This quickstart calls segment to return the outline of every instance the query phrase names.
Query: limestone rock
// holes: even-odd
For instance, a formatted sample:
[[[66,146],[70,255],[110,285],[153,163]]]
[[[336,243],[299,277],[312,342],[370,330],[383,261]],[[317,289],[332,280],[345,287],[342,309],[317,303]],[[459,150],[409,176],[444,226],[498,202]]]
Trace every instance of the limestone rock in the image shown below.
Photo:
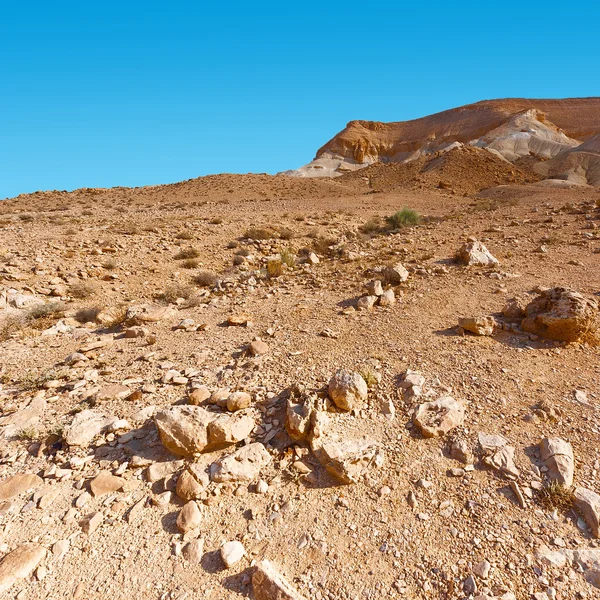
[[[76,414],[71,424],[65,431],[63,435],[65,442],[70,446],[87,447],[92,440],[98,435],[105,432],[114,424],[117,419],[94,410],[85,410]]]
[[[518,478],[520,473],[515,464],[514,461],[515,448],[510,445],[505,445],[494,453],[488,456],[483,459],[484,464],[494,469],[510,479],[514,479]]]
[[[528,304],[525,310],[526,315],[521,324],[523,330],[548,339],[571,342],[593,338],[598,335],[600,327],[598,311],[598,302],[570,289],[557,287],[542,292],[538,297]]]
[[[260,340],[254,340],[250,345],[248,351],[253,356],[258,356],[266,354],[269,350],[268,345],[264,342]]]
[[[126,398],[131,394],[131,390],[126,386],[118,384],[111,384],[101,388],[95,395],[95,399],[98,401],[120,399]]]
[[[201,538],[196,538],[188,543],[183,549],[183,555],[186,560],[192,564],[200,564],[204,551],[204,540]]]
[[[202,519],[202,514],[198,505],[195,501],[189,501],[184,505],[177,518],[177,526],[181,532],[185,533],[199,527]]]
[[[231,394],[227,399],[227,410],[233,412],[244,409],[250,407],[252,402],[252,398],[250,394],[242,391],[238,391]]]
[[[190,393],[189,400],[189,404],[197,406],[201,404],[210,398],[211,394],[206,386],[203,385],[196,388]]]
[[[100,511],[92,513],[82,520],[80,524],[83,531],[90,535],[94,533],[104,520],[104,516]]]
[[[600,549],[585,548],[573,551],[563,551],[575,565],[577,565],[583,574],[585,578],[589,583],[597,588],[600,588]]]
[[[329,382],[328,391],[330,397],[339,409],[350,411],[362,407],[367,398],[368,392],[367,384],[363,378],[359,373],[343,370],[338,370]]]
[[[379,306],[384,307],[392,306],[396,303],[395,292],[391,289],[383,291],[379,298]]]
[[[593,537],[597,538],[600,537],[600,495],[590,490],[581,487],[577,487],[574,492],[575,506],[582,514],[586,523],[591,529]]]
[[[38,475],[27,473],[29,474],[17,474],[0,481],[0,501],[4,501],[24,493],[32,491],[42,485],[43,481]]]
[[[263,468],[271,462],[271,456],[262,443],[252,443],[239,449],[235,452],[222,458],[211,465],[211,480],[220,483],[235,481],[251,481],[258,477],[262,468]]]
[[[46,408],[46,401],[44,396],[44,392],[36,394],[27,406],[10,414],[0,417],[0,427],[2,427],[2,434],[7,438],[17,435],[20,431],[32,429],[37,430],[39,429],[42,417]]]
[[[385,282],[390,284],[395,285],[402,283],[408,279],[409,275],[408,270],[404,267],[402,263],[398,263],[394,265],[386,267],[383,271],[383,277]]]
[[[214,449],[237,443],[247,438],[253,431],[255,424],[252,417],[245,415],[223,415],[218,417],[208,424],[208,449]]]
[[[291,585],[274,567],[268,560],[263,560],[257,566],[252,578],[252,583],[255,600],[306,600]]]
[[[366,285],[367,289],[368,295],[373,296],[381,296],[383,293],[383,289],[382,284],[380,280],[373,280]]]
[[[208,411],[201,407],[188,405],[172,406],[155,414],[155,421],[161,441],[166,448],[174,454],[186,456],[193,456],[203,452],[208,444],[208,434],[207,430],[208,424],[216,418],[215,414]]]
[[[479,336],[489,336],[493,335],[496,324],[495,319],[491,316],[482,316],[478,317],[462,317],[457,320],[460,327]]]
[[[243,545],[238,541],[231,541],[223,544],[220,550],[221,556],[226,568],[230,568],[239,562],[245,556],[245,550]]]
[[[465,414],[465,408],[462,402],[456,400],[450,396],[446,396],[434,401],[418,405],[413,419],[415,424],[425,437],[438,437],[444,435],[464,422]]]
[[[126,312],[126,319],[128,322],[141,323],[153,323],[173,317],[177,314],[177,309],[171,306],[155,306],[146,304],[144,305],[135,305],[128,308]]]
[[[185,464],[183,460],[177,461],[169,461],[153,463],[147,468],[146,477],[149,482],[153,483],[169,476],[181,469]]]
[[[46,549],[38,544],[26,544],[17,548],[5,556],[0,563],[0,594],[4,593],[15,583],[30,576],[46,556]]]
[[[521,320],[525,315],[525,311],[518,299],[514,298],[509,298],[506,302],[502,310],[502,314],[507,320],[515,322]]]
[[[120,477],[113,475],[108,471],[102,471],[90,482],[90,490],[95,497],[99,497],[121,490],[125,484],[125,480]]]
[[[484,244],[478,241],[470,242],[461,247],[457,254],[458,261],[465,265],[469,266],[473,265],[478,266],[494,266],[499,264],[499,262],[489,251]]]
[[[299,398],[292,396],[287,400],[286,407],[285,429],[293,440],[300,441],[306,438],[309,434],[311,423],[311,419],[314,408],[313,404],[307,399]]]
[[[363,296],[358,299],[356,305],[357,309],[362,310],[369,310],[373,308],[377,301],[379,297],[372,295],[367,296]]]
[[[206,471],[206,464],[198,463],[191,464],[182,472],[177,481],[176,488],[176,492],[179,497],[186,501],[200,499],[203,497],[210,482],[209,474]]]
[[[569,443],[559,438],[544,438],[540,444],[541,457],[544,464],[548,469],[547,475],[550,480],[555,481],[564,486],[571,487],[573,483],[574,471],[574,460],[573,449]]]

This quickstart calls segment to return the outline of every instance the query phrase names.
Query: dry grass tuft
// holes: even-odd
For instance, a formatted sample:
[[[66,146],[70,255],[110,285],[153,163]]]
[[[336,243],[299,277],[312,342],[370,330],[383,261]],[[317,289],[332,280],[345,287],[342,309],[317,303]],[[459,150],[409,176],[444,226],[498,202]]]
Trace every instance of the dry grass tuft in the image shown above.
[[[566,487],[555,481],[552,481],[539,492],[539,498],[540,502],[546,509],[551,510],[557,509],[565,512],[573,508],[574,499],[572,489]]]

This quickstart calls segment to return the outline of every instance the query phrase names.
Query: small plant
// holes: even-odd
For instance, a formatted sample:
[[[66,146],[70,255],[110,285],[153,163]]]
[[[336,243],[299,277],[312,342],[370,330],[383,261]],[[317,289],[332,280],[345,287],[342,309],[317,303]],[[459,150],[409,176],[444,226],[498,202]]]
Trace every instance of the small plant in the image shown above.
[[[15,316],[4,318],[0,324],[0,342],[6,341],[10,339],[23,329],[25,326],[25,321],[23,318]]]
[[[387,224],[393,229],[399,229],[406,226],[417,225],[420,221],[420,215],[415,211],[408,208],[403,208],[403,209],[386,218]]]
[[[379,378],[377,372],[370,365],[366,365],[360,372],[360,374],[366,382],[368,389],[371,389],[375,387],[379,384]]]
[[[192,233],[186,230],[181,232],[177,234],[176,239],[185,240],[190,240],[194,237]]]
[[[275,232],[269,229],[257,227],[248,229],[244,234],[244,238],[256,240],[266,240],[271,239],[275,237]]]
[[[214,218],[209,221],[209,224],[214,225],[219,225],[223,223],[223,219],[219,218]]]
[[[77,234],[77,230],[74,229],[74,228],[70,228],[65,231],[65,235],[69,236],[73,236]]]
[[[178,260],[189,259],[196,258],[200,256],[200,252],[196,248],[192,247],[187,247],[189,248],[182,249],[175,255],[175,259]]]
[[[63,316],[65,310],[65,306],[61,301],[44,304],[34,305],[26,314],[26,324],[37,330],[43,330],[53,325],[55,320]]]
[[[184,260],[182,264],[183,268],[188,269],[194,269],[198,267],[200,263],[201,262],[197,259],[193,258],[189,259]]]
[[[172,284],[167,287],[163,292],[158,295],[158,299],[162,300],[164,302],[170,304],[176,303],[179,298],[186,300],[190,298],[194,295],[195,291],[192,287],[179,284]]]
[[[295,236],[294,231],[288,228],[282,227],[278,229],[279,235],[282,240],[290,240],[294,238]]]
[[[557,510],[566,511],[572,508],[574,500],[571,488],[566,487],[556,481],[552,481],[539,492],[539,498],[541,505],[550,510],[559,509]]]
[[[280,261],[287,266],[291,268],[295,266],[296,260],[295,256],[290,250],[286,248],[281,251],[280,256]]]
[[[218,282],[218,277],[211,271],[204,270],[198,272],[193,278],[193,282],[197,285],[203,287],[212,287]]]
[[[97,292],[97,287],[94,282],[86,281],[81,281],[70,286],[69,292],[72,297],[79,299],[85,299],[90,297]]]
[[[313,239],[312,246],[314,251],[318,254],[331,254],[331,247],[336,245],[337,241],[335,238],[319,236],[317,236]]]
[[[367,234],[376,233],[382,231],[383,227],[383,223],[381,217],[377,216],[372,217],[359,227],[360,232]]]
[[[267,273],[270,278],[274,278],[278,277],[282,275],[284,270],[282,261],[279,259],[272,259],[267,262]]]
[[[95,322],[98,316],[101,311],[101,309],[97,307],[83,307],[78,309],[74,316],[77,321],[82,324],[90,322]]]
[[[17,434],[17,438],[22,441],[35,441],[39,435],[36,429],[32,427],[24,428],[20,430]]]

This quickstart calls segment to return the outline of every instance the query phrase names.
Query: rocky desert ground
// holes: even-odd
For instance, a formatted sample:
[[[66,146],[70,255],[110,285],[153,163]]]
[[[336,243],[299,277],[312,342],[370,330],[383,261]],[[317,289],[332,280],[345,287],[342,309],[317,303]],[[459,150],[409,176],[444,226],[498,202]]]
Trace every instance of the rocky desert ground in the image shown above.
[[[513,164],[480,147],[455,147],[449,153],[420,156],[413,165],[380,164],[332,178],[221,174],[166,186],[39,192],[0,202],[0,591],[8,599],[328,599],[568,600],[600,597],[600,357],[598,317],[600,294],[600,190],[596,187],[548,180],[521,157]]]

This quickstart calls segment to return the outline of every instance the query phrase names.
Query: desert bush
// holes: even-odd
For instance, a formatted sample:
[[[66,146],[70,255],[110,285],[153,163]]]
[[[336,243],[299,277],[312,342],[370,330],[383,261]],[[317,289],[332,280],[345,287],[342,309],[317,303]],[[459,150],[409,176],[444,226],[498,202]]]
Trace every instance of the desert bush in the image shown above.
[[[294,255],[291,250],[286,248],[280,252],[280,258],[281,262],[291,268],[295,266],[296,259]]]
[[[98,286],[95,282],[87,281],[83,281],[72,284],[69,289],[69,294],[73,297],[79,299],[85,299],[90,297],[95,294],[98,290]]]
[[[77,234],[77,230],[73,228],[69,228],[65,231],[65,235],[69,236],[73,236]]]
[[[374,368],[370,365],[366,365],[360,370],[360,374],[365,381],[369,390],[377,386],[379,382],[379,378],[377,377],[377,373]]]
[[[177,234],[176,239],[185,240],[190,240],[194,238],[193,234],[190,232],[186,230],[181,232]]]
[[[200,263],[201,262],[197,259],[193,258],[189,259],[184,260],[182,264],[183,268],[188,269],[194,269],[198,267]]]
[[[34,306],[28,310],[25,316],[25,325],[37,330],[43,330],[52,326],[57,319],[62,317],[66,309],[65,305],[59,301],[46,304],[39,304]]]
[[[90,322],[95,322],[98,315],[102,310],[98,307],[82,307],[76,311],[74,317],[78,322],[83,324]]]
[[[166,303],[171,304],[175,303],[180,298],[186,300],[190,298],[195,294],[195,290],[191,286],[187,286],[180,284],[171,284],[162,292],[158,295],[158,299]]]
[[[223,223],[223,219],[219,218],[214,218],[209,221],[209,224],[214,225],[219,225]]]
[[[331,254],[331,247],[337,243],[337,239],[330,237],[326,237],[318,235],[313,239],[312,246],[314,251],[318,254]]]
[[[406,226],[417,225],[420,221],[420,216],[416,211],[405,207],[401,210],[386,218],[387,225],[394,229],[399,229]]]
[[[26,326],[26,320],[22,317],[12,316],[4,319],[0,322],[0,342],[6,341],[10,339],[19,332]]]
[[[243,237],[248,239],[259,240],[266,240],[271,239],[275,236],[275,232],[270,229],[258,227],[247,229]]]
[[[541,504],[546,508],[550,510],[558,509],[564,511],[570,510],[573,506],[574,499],[572,489],[562,485],[556,481],[552,481],[539,491],[539,499]]]
[[[278,231],[279,235],[282,240],[289,240],[294,239],[295,235],[294,231],[288,228],[283,227],[278,229]]]
[[[188,247],[180,250],[175,256],[175,260],[180,260],[187,259],[196,258],[200,256],[200,252],[196,248],[192,247]]]
[[[202,270],[195,274],[193,278],[193,282],[197,285],[203,287],[212,287],[217,283],[218,279],[217,275],[210,271],[206,270]]]
[[[359,231],[365,234],[377,233],[381,231],[384,227],[382,219],[378,216],[374,216],[367,220],[364,224],[359,227]]]

